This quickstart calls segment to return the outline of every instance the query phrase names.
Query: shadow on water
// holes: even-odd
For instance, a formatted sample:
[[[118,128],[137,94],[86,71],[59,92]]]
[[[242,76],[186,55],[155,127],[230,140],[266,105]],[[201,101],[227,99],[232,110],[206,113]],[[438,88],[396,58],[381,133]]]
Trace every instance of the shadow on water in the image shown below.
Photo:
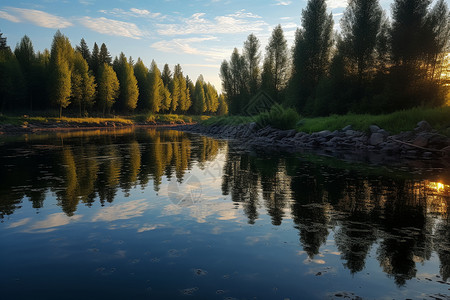
[[[435,250],[440,260],[440,275],[445,282],[450,276],[450,220],[448,207],[450,202],[450,179],[445,170],[438,169],[414,171],[402,170],[391,170],[387,168],[349,165],[344,162],[308,155],[264,156],[233,151],[226,142],[174,131],[152,129],[133,131],[69,133],[9,142],[0,145],[0,216],[1,220],[21,209],[24,201],[30,201],[36,211],[43,207],[48,193],[54,193],[61,210],[69,217],[75,215],[79,205],[92,206],[97,200],[103,205],[114,202],[119,190],[127,196],[131,190],[139,188],[143,190],[149,186],[158,192],[164,179],[183,183],[194,164],[201,169],[207,168],[208,162],[214,161],[221,150],[227,154],[222,164],[221,193],[241,207],[250,225],[257,224],[262,212],[270,216],[272,226],[281,226],[287,219],[291,220],[298,233],[299,244],[311,260],[317,258],[332,231],[342,264],[352,274],[362,272],[372,250],[376,248],[376,258],[382,270],[400,286],[417,276],[416,264],[429,260]]]

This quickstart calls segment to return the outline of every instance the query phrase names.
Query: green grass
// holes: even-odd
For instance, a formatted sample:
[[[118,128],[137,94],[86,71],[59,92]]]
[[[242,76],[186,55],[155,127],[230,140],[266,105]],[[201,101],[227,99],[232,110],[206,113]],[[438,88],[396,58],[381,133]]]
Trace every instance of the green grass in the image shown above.
[[[42,124],[90,124],[94,125],[106,122],[123,123],[121,124],[132,125],[133,121],[128,119],[122,118],[88,118],[90,117],[82,118],[77,118],[63,117],[61,118],[55,117],[19,116],[10,116],[0,115],[0,124],[9,124],[17,126],[24,125],[33,124],[37,125]]]
[[[274,110],[253,117],[235,116],[212,117],[200,123],[207,126],[218,125],[236,125],[254,122],[258,123],[262,126],[269,125],[276,128],[285,129],[294,129],[308,133],[317,132],[324,130],[328,130],[332,131],[341,129],[348,125],[352,125],[353,129],[358,131],[369,132],[369,125],[376,125],[384,129],[393,134],[399,133],[403,131],[409,131],[414,129],[419,121],[426,120],[433,128],[450,137],[450,107],[423,109],[418,108],[406,110],[384,115],[355,114],[339,115],[333,115],[328,117],[306,118],[302,118],[290,109]]]
[[[446,135],[450,136],[450,107],[442,107],[444,108],[422,109],[417,108],[409,110],[400,111],[384,115],[371,115],[365,114],[361,115],[353,114],[344,115],[340,116],[334,115],[328,117],[314,118],[305,118],[300,121],[297,127],[297,130],[309,133],[316,132],[324,130],[328,130],[332,131],[341,129],[348,125],[352,125],[353,129],[360,131],[368,131],[370,125],[376,125],[384,129],[393,134],[414,129],[419,121],[425,120],[435,129]]]
[[[180,124],[196,122],[200,122],[209,118],[209,116],[193,116],[173,114],[153,114],[144,114],[136,115],[131,117],[132,120],[138,123],[146,123],[167,124]]]

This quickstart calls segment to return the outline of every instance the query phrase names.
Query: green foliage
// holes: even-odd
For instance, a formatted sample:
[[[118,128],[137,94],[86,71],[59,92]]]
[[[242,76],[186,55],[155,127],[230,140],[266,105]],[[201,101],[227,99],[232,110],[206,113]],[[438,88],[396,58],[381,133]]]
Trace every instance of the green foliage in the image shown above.
[[[119,90],[120,84],[116,74],[112,67],[104,63],[100,66],[99,70],[99,74],[97,79],[98,85],[98,104],[99,108],[104,112],[102,114],[109,113],[111,108],[115,102],[119,94]]]
[[[277,100],[281,100],[280,95],[282,91],[285,87],[289,78],[288,67],[288,55],[287,44],[281,25],[275,27],[269,40],[269,44],[266,48],[266,53],[263,70],[263,86],[268,94]]]
[[[151,67],[149,72],[150,96],[150,102],[149,104],[150,112],[154,113],[160,111],[162,107],[162,104],[166,95],[160,71],[155,61],[152,61]]]
[[[255,118],[256,123],[261,127],[269,126],[280,129],[285,130],[295,128],[295,126],[300,119],[299,115],[294,109],[290,108],[285,108],[280,105],[273,105],[270,111],[259,114]]]
[[[137,107],[141,110],[146,110],[150,109],[150,88],[149,75],[149,71],[140,58],[139,57],[134,67],[134,73],[137,81],[139,92]]]
[[[130,112],[134,110],[137,106],[137,104],[139,93],[136,77],[135,77],[133,68],[128,62],[124,54],[125,53],[121,53],[118,59],[114,64],[114,70],[116,73],[119,80],[120,86],[120,92],[118,102],[118,109],[123,111]],[[107,64],[106,61],[102,63]]]
[[[414,129],[419,121],[426,120],[433,128],[449,135],[446,130],[450,127],[450,107],[444,107],[445,108],[421,109],[417,108],[409,110],[405,110],[383,115],[371,115],[365,114],[359,115],[355,114],[341,115],[343,116],[333,115],[328,117],[316,118],[306,118],[301,120],[297,129],[308,133],[326,130],[334,131],[339,130],[348,125],[352,125],[355,130],[368,132],[370,125],[376,125],[384,129],[393,134]]]
[[[333,29],[333,18],[331,14],[327,14],[326,0],[309,0],[307,6],[302,12],[302,28],[297,30],[293,52],[293,67],[292,76],[290,80],[290,96],[294,99],[293,104],[301,111],[304,109],[314,92],[319,82],[326,74],[329,66],[333,41],[332,35]]]

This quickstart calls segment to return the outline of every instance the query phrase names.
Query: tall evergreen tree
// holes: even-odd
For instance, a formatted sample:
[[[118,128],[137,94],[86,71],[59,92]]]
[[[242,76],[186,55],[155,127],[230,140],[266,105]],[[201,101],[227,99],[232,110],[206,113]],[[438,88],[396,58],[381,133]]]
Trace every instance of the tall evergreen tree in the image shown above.
[[[163,70],[162,75],[163,84],[166,86],[169,86],[171,82],[172,78],[172,74],[168,64],[166,63],[164,66]]]
[[[243,55],[247,63],[248,69],[249,83],[248,81],[250,97],[256,94],[260,87],[260,81],[261,71],[260,66],[261,60],[260,43],[258,39],[254,34],[250,34],[244,44]]]
[[[73,59],[74,51],[67,37],[65,36],[58,30],[54,36],[51,51],[50,64],[49,68],[50,72],[49,86],[50,96],[53,104],[59,107],[60,117],[62,116],[62,109],[67,107],[70,103],[71,87],[71,74],[73,66]]]
[[[0,32],[0,50],[5,50],[9,49],[10,50],[9,46],[7,44],[7,38],[5,37],[3,37],[3,33]]]
[[[433,57],[439,52],[438,41],[439,24],[445,24],[444,27],[448,26],[448,13],[445,18],[445,6],[440,6],[439,0],[437,3],[439,10],[444,12],[444,17],[442,22],[432,15],[440,15],[437,11],[434,13],[428,9],[432,0],[395,0],[392,9],[392,25],[390,33],[392,58],[394,65],[390,75],[396,80],[390,80],[391,90],[395,92],[391,96],[392,100],[389,104],[396,104],[391,109],[407,108],[417,106],[441,105],[445,100],[438,82],[431,80],[433,71],[435,65]],[[449,42],[447,41],[440,45],[444,45]]]
[[[163,101],[165,100],[166,94],[165,88],[163,82],[161,78],[161,73],[155,61],[153,59],[150,69],[149,73],[150,89],[150,111],[154,113],[160,111],[162,107]]]
[[[348,5],[341,20],[342,34],[343,38],[340,51],[347,60],[349,64],[348,68],[357,75],[359,85],[364,79],[370,75],[369,72],[374,71],[375,59],[377,58],[376,49],[380,35],[383,16],[383,12],[379,4],[378,0],[350,0]]]
[[[100,46],[99,59],[99,64],[105,63],[109,65],[111,65],[112,61],[112,58],[105,44],[106,43],[102,43],[101,48]]]
[[[137,106],[140,110],[150,110],[150,92],[149,75],[149,71],[140,58],[139,57],[134,67],[134,73],[137,80],[139,90],[139,94]]]
[[[229,107],[232,114],[241,114],[249,101],[248,72],[247,62],[244,56],[240,55],[238,50],[235,48],[232,54],[229,62],[225,60],[222,63],[220,71],[220,75],[222,80],[223,89],[225,92]]]
[[[136,78],[134,74],[133,68],[129,65],[124,53],[121,53],[119,57],[115,62],[113,66],[119,80],[120,86],[120,92],[118,102],[116,103],[118,108],[119,109],[126,112],[131,112],[136,108],[138,99],[139,92]],[[103,62],[107,64],[109,63]]]
[[[91,58],[91,54],[88,46],[84,38],[82,38],[79,45],[76,46],[76,51],[81,53],[82,57],[88,62],[89,62]]]
[[[99,74],[97,78],[98,86],[98,104],[99,108],[103,111],[103,116],[105,113],[109,113],[111,108],[115,102],[119,94],[120,90],[120,84],[115,72],[112,67],[105,63],[100,66],[98,73]]]
[[[217,115],[223,116],[228,114],[228,106],[224,96],[221,94],[218,99],[219,107],[218,105]]]
[[[195,99],[193,105],[193,109],[194,113],[198,115],[203,114],[206,110],[207,109],[206,104],[206,99],[203,86],[204,86],[204,81],[202,76],[199,76],[199,77],[196,82],[195,87]]]
[[[277,25],[273,31],[266,49],[266,53],[263,72],[264,72],[263,78],[267,81],[262,84],[266,87],[267,92],[274,97],[274,100],[281,101],[281,92],[285,87],[289,77],[288,60],[289,60],[288,56],[287,43],[281,25]]]
[[[35,55],[32,43],[28,36],[26,35],[21,39],[20,44],[17,44],[14,53],[19,64],[23,75],[25,92],[28,101],[27,105],[32,111],[33,107],[33,97],[36,90],[35,69]]]
[[[100,63],[99,52],[99,48],[96,42],[95,41],[93,48],[91,57],[89,61],[89,66],[90,68],[93,72],[96,77],[98,73],[98,70],[101,64]]]
[[[326,74],[329,66],[331,55],[331,50],[333,43],[332,35],[333,25],[333,18],[331,13],[327,15],[326,0],[309,0],[306,7],[302,12],[302,28],[297,30],[295,42],[293,50],[293,67],[290,85],[291,96],[299,110],[303,110],[307,101],[313,94],[319,82]]]
[[[71,79],[72,87],[71,98],[72,96],[72,103],[78,106],[80,116],[82,112],[86,113],[88,108],[93,106],[96,94],[96,89],[97,85],[93,75],[89,73],[88,63],[82,56],[81,52],[76,52],[74,56],[74,66]]]

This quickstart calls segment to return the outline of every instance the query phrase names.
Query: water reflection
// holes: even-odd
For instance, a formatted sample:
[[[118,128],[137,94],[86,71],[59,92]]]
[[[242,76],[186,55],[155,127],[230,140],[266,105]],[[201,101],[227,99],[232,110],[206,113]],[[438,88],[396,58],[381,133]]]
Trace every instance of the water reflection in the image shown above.
[[[298,233],[298,244],[312,262],[324,263],[321,252],[332,232],[337,251],[343,265],[352,275],[365,270],[369,256],[373,253],[381,269],[400,286],[418,275],[417,264],[430,260],[434,251],[440,260],[440,274],[445,282],[450,276],[450,233],[449,216],[450,186],[444,172],[432,178],[401,172],[389,173],[378,169],[350,168],[325,161],[319,163],[307,156],[261,156],[234,152],[225,142],[203,137],[194,137],[180,132],[152,130],[134,131],[127,129],[123,132],[100,132],[60,134],[51,138],[30,138],[25,142],[15,141],[1,146],[0,169],[0,220],[19,210],[25,201],[31,201],[33,208],[38,212],[50,194],[55,196],[61,211],[47,216],[44,220],[32,223],[28,217],[10,224],[8,229],[28,225],[28,232],[50,232],[61,226],[81,220],[82,216],[77,214],[79,205],[93,206],[97,200],[102,205],[114,202],[120,190],[127,198],[136,189],[145,190],[149,185],[155,192],[162,192],[161,188],[167,181],[181,183],[185,182],[194,165],[208,175],[213,162],[220,165],[221,192],[215,190],[212,197],[227,196],[232,202],[208,205],[208,194],[201,195],[207,204],[192,209],[191,213],[198,223],[204,223],[214,210],[219,220],[228,221],[237,219],[237,207],[241,207],[249,225],[257,224],[264,215],[268,215],[273,226],[292,224]],[[102,208],[89,220],[90,222],[124,220],[142,216],[150,207],[150,202],[141,199]],[[182,207],[170,203],[164,207],[163,215],[180,215]],[[150,231],[165,226],[161,224],[140,224],[138,232]],[[201,180],[202,187],[207,190],[215,178]],[[225,153],[224,161],[216,162],[219,153]]]
[[[299,242],[311,261],[320,260],[320,248],[326,244],[330,231],[334,231],[334,242],[341,256],[343,265],[353,274],[363,271],[371,249],[375,248],[378,261],[384,272],[393,278],[397,285],[402,286],[408,280],[417,276],[416,264],[430,260],[432,251],[437,250],[441,263],[441,275],[446,281],[449,277],[450,242],[448,206],[450,201],[448,185],[415,178],[406,174],[394,174],[390,176],[381,176],[375,173],[338,169],[293,158],[267,159],[229,153],[224,169],[223,192],[232,196],[232,200],[242,204],[249,223],[253,224],[258,218],[257,206],[263,204],[274,225],[280,225],[290,209],[290,215],[299,233]]]

